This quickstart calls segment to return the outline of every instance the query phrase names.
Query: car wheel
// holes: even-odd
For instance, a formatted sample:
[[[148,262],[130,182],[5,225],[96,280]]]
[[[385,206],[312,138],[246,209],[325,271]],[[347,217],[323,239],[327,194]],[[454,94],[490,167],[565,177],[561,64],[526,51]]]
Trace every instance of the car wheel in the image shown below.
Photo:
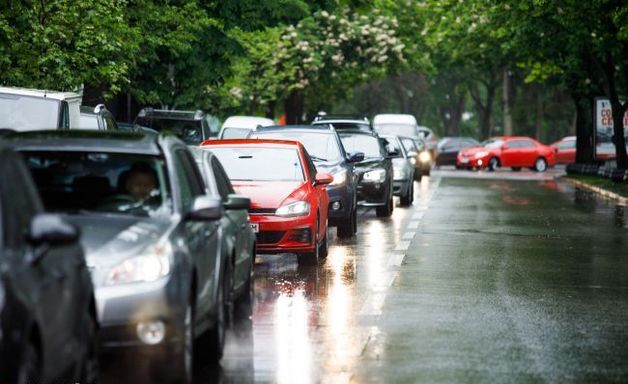
[[[41,362],[39,352],[36,346],[30,341],[25,347],[23,351],[22,357],[18,371],[18,383],[21,384],[37,383],[41,382]]]
[[[220,361],[223,355],[226,332],[227,327],[229,323],[229,314],[230,304],[229,302],[231,286],[228,270],[223,273],[223,282],[219,286],[217,294],[216,320],[213,328],[208,331],[207,338],[207,342],[202,342],[204,355],[206,354],[209,362],[214,363]]]
[[[406,195],[400,197],[400,205],[403,206],[409,206],[412,204],[414,191],[413,190],[413,183],[410,183],[410,185],[406,194]]]
[[[250,271],[246,281],[244,290],[241,295],[238,299],[235,305],[235,322],[238,323],[249,320],[252,315],[253,311],[254,297],[254,272],[253,261],[250,267]]]
[[[535,171],[539,172],[543,172],[547,170],[547,162],[544,158],[540,157],[535,161],[535,165],[534,167]]]
[[[324,237],[321,243],[318,245],[319,249],[318,253],[320,258],[326,258],[328,254],[328,237],[327,232],[328,226],[326,226],[326,229]]]
[[[499,166],[499,161],[496,157],[492,157],[489,161],[487,167],[489,171],[495,171]]]
[[[392,215],[393,209],[393,199],[391,195],[387,204],[383,206],[376,207],[376,216],[379,217],[389,217]]]
[[[99,366],[99,353],[96,320],[89,314],[89,321],[87,327],[86,338],[87,348],[82,361],[80,374],[79,383],[96,383],[98,379],[100,367]]]
[[[429,168],[427,169],[422,172],[422,176],[428,176],[429,178],[431,171],[431,169]]]
[[[510,168],[513,169],[511,170],[517,172],[521,170],[521,167],[514,167]]]
[[[337,234],[340,239],[352,237],[354,233],[355,210],[350,213],[348,217],[342,220],[339,224],[337,228]]]

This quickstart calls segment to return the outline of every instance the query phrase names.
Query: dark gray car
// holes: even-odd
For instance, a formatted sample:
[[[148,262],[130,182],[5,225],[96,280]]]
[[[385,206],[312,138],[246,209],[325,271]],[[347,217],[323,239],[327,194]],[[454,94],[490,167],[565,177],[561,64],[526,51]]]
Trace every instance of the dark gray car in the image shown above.
[[[173,135],[140,135],[121,133],[51,131],[13,136],[14,145],[24,156],[48,209],[66,213],[69,220],[80,227],[94,284],[103,345],[106,349],[133,348],[151,360],[156,379],[172,378],[186,383],[192,380],[195,346],[204,349],[202,357],[214,360],[221,358],[224,342],[225,318],[229,305],[230,269],[222,261],[220,220],[224,209],[221,200],[206,195],[204,183],[194,160],[186,145]],[[193,342],[207,331],[203,344]]]
[[[28,171],[16,154],[0,144],[0,381],[6,383],[95,382],[98,374],[97,337],[97,322],[93,288],[82,250],[78,241],[78,230],[57,215],[43,213],[42,205]]]
[[[225,214],[221,220],[222,234],[222,246],[223,256],[227,261],[232,271],[232,286],[230,295],[234,304],[235,321],[247,320],[252,313],[252,308],[254,291],[253,278],[255,255],[255,235],[250,225],[248,214],[250,203],[250,199],[235,193],[230,181],[218,159],[208,150],[197,147],[190,147],[205,181],[208,194],[221,199],[225,208]]]

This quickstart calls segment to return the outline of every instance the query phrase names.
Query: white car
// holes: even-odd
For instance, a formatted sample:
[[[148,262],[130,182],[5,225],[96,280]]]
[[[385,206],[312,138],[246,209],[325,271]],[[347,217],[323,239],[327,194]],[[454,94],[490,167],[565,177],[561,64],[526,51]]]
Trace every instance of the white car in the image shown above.
[[[375,131],[379,134],[387,134],[405,136],[423,140],[430,151],[433,151],[437,142],[437,138],[431,129],[423,126],[419,126],[414,116],[409,114],[379,114],[374,117],[373,124]]]
[[[80,94],[72,92],[61,92],[9,87],[0,87],[0,129],[8,129],[16,131],[29,131],[47,129],[71,129],[80,128],[80,106],[83,98]]]
[[[229,139],[235,139],[246,138],[250,132],[259,126],[265,127],[275,125],[275,122],[271,119],[262,117],[250,116],[231,116],[225,120],[218,135],[218,140]]]

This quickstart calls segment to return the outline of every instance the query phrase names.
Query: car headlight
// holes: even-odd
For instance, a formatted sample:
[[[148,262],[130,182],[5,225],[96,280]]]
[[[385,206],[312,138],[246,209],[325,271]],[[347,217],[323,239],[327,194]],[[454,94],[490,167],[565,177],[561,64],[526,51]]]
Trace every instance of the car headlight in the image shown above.
[[[409,162],[410,160],[411,164],[415,165],[416,163],[416,158],[414,157],[410,157]]]
[[[386,177],[386,170],[382,169],[377,169],[365,173],[363,177],[363,181],[368,182],[373,182],[380,183],[384,182],[384,181]]]
[[[475,154],[475,158],[479,158],[486,157],[489,153],[486,151],[480,151]]]
[[[419,154],[419,161],[423,163],[430,162],[431,160],[431,156],[429,152],[425,151],[424,151]]]
[[[106,285],[112,285],[145,282],[153,282],[168,275],[171,269],[171,263],[170,259],[172,251],[169,244],[165,246],[155,246],[144,254],[127,259],[122,262],[111,269],[105,282]]]
[[[347,172],[346,170],[342,170],[338,172],[333,174],[332,175],[334,180],[329,184],[330,186],[341,185],[345,183],[347,179]]]
[[[305,201],[298,201],[282,206],[276,210],[275,215],[280,216],[286,217],[297,216],[301,216],[309,214],[310,208],[310,204]]]

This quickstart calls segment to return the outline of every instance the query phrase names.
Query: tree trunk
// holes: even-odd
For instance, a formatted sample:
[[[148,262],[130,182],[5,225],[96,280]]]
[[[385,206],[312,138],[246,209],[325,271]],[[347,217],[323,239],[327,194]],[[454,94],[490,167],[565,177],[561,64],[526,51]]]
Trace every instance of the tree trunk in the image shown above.
[[[483,103],[481,92],[477,86],[470,87],[470,93],[475,105],[475,109],[478,116],[478,119],[480,131],[480,136],[482,140],[488,139],[491,135],[491,128],[493,120],[492,115],[496,90],[499,83],[499,78],[493,74],[491,74],[491,79],[489,79],[488,83],[480,82],[484,85],[486,93],[486,101]]]
[[[594,163],[593,154],[593,123],[591,110],[593,110],[593,98],[590,96],[572,95],[576,108],[576,159],[576,163],[590,164]]]
[[[304,96],[302,91],[298,90],[293,90],[290,94],[286,100],[285,104],[286,124],[300,124],[303,122],[304,102]]]
[[[503,73],[503,99],[504,131],[504,135],[513,135],[512,105],[512,82],[510,69],[506,68]]]
[[[535,126],[535,138],[541,142],[542,136],[542,128],[544,116],[544,96],[543,94],[544,88],[542,84],[538,84],[536,88],[536,103]]]

